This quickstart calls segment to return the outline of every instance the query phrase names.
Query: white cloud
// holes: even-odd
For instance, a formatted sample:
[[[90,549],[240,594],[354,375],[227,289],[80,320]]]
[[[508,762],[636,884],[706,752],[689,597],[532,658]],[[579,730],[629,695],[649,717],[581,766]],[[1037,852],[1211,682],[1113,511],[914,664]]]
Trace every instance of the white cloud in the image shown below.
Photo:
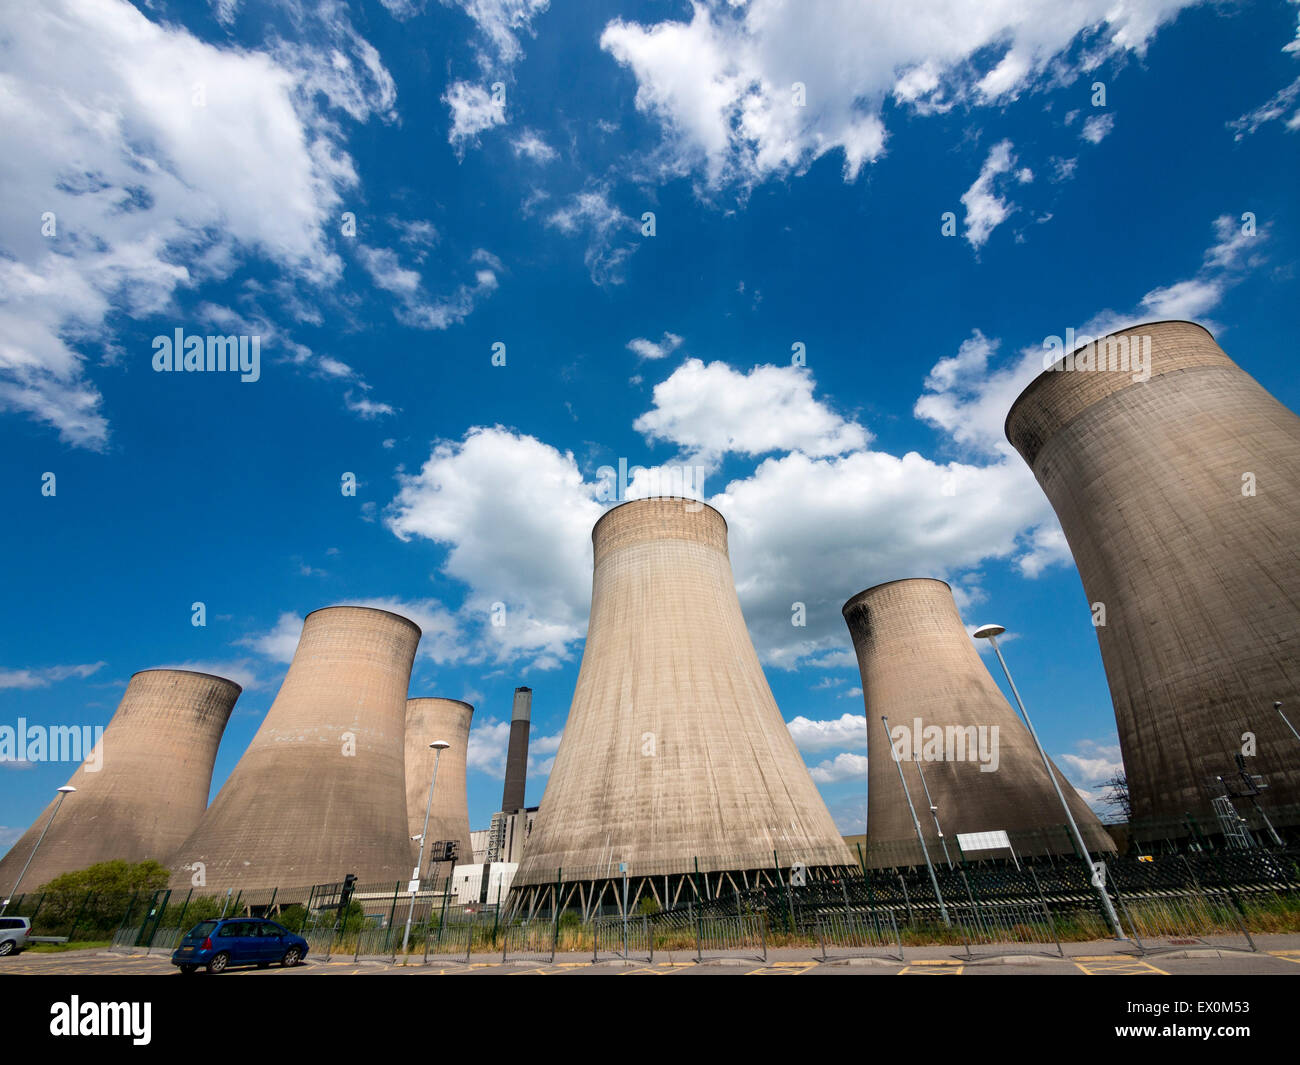
[[[399,322],[413,328],[431,330],[443,330],[463,320],[471,314],[479,300],[497,289],[498,281],[494,271],[485,267],[476,270],[474,284],[462,283],[450,296],[435,298],[425,292],[421,274],[417,271],[404,267],[395,252],[387,248],[377,248],[362,244],[357,247],[358,258],[376,286],[396,296],[398,301],[393,313]],[[491,254],[480,250],[471,258],[478,262],[483,255],[499,264]],[[349,409],[360,409],[349,401]]]
[[[291,612],[285,612],[280,615],[275,626],[268,632],[242,638],[235,643],[249,647],[257,653],[274,661],[286,664],[291,662],[299,640],[304,618]]]
[[[894,4],[831,0],[812,5],[794,0],[751,0],[745,5],[722,0],[696,0],[689,21],[666,20],[650,26],[615,18],[603,30],[600,46],[637,79],[636,108],[660,123],[664,141],[652,162],[667,173],[698,173],[710,189],[732,183],[746,188],[773,176],[800,172],[828,152],[842,153],[844,180],[855,181],[863,166],[881,156],[887,136],[881,112],[887,97],[920,114],[946,111],[957,103],[998,106],[1038,86],[1069,84],[1083,68],[1093,69],[1108,56],[1128,51],[1141,54],[1158,28],[1196,0],[1076,0],[1064,6],[1051,0],[910,0],[903,16]],[[1085,52],[1070,47],[1082,33],[1088,34]],[[802,104],[794,85],[805,88]]]
[[[1014,559],[1030,550],[1024,533],[1053,518],[1049,507],[1023,462],[1003,460],[986,466],[936,462],[912,451],[902,456],[863,449],[840,457],[814,458],[797,452],[762,462],[751,476],[733,481],[710,501],[728,518],[732,561],[745,617],[762,659],[782,669],[805,665],[855,669],[841,612],[844,601],[859,590],[902,576],[931,576],[955,580],[990,559]],[[791,626],[791,603],[804,603],[806,626]]]
[[[949,434],[956,443],[979,453],[1013,455],[1003,433],[1005,417],[1015,399],[1043,369],[1044,343],[1030,344],[995,368],[989,364],[1000,343],[975,330],[954,356],[937,361],[925,383],[925,392],[917,401],[913,413]],[[1205,321],[1204,315],[1218,305],[1226,291],[1249,270],[1258,267],[1264,259],[1259,247],[1268,239],[1268,227],[1260,227],[1252,236],[1244,232],[1241,222],[1222,215],[1213,221],[1214,241],[1206,251],[1196,277],[1149,290],[1130,313],[1102,310],[1076,328],[1076,334],[1096,337],[1155,318],[1181,318]],[[1061,323],[1057,338],[1065,335],[1066,323]]]
[[[325,108],[343,108],[352,118],[391,117],[392,82],[375,53],[336,10],[307,15],[320,46],[276,44],[271,53],[209,45],[174,24],[158,25],[124,0],[51,0],[29,8],[6,5],[0,12],[0,47],[6,79],[0,97],[0,180],[6,191],[0,202],[0,291],[0,406],[51,424],[70,445],[103,449],[110,433],[98,391],[85,374],[86,350],[106,344],[104,322],[112,313],[138,317],[167,311],[176,292],[228,274],[250,253],[265,257],[292,278],[328,285],[342,269],[324,234],[358,175],[340,145],[341,129]],[[41,235],[41,218],[51,211],[58,233]]]
[[[595,186],[573,196],[566,204],[552,212],[546,219],[546,225],[570,236],[586,235],[587,243],[584,259],[593,281],[600,285],[621,283],[621,267],[637,247],[629,238],[639,231],[636,222],[610,203],[608,189],[602,186]]]
[[[497,65],[515,64],[524,55],[520,35],[532,35],[532,21],[548,9],[550,0],[454,0],[455,6],[459,7],[472,19],[490,47],[479,51],[479,62],[485,69]],[[394,0],[400,3],[406,0]]]
[[[590,531],[603,509],[595,499],[595,485],[585,483],[571,453],[562,453],[536,439],[499,428],[473,428],[461,443],[440,442],[417,475],[402,476],[400,491],[388,510],[387,527],[403,541],[418,536],[450,547],[442,571],[470,588],[459,618],[473,642],[474,656],[503,662],[523,656],[539,669],[552,668],[571,655],[571,644],[584,633],[590,601]],[[492,625],[491,615],[496,602],[504,606],[503,625]]]
[[[31,689],[44,687],[72,677],[85,678],[97,673],[106,663],[101,661],[90,664],[29,668],[12,670],[0,668],[0,689]]]
[[[1279,91],[1263,105],[1241,116],[1227,125],[1235,131],[1235,140],[1239,141],[1254,133],[1263,125],[1287,116],[1283,124],[1288,131],[1300,131],[1300,107],[1296,104],[1300,96],[1300,76]]]
[[[1119,744],[1104,744],[1089,740],[1082,740],[1077,746],[1080,753],[1067,753],[1058,757],[1072,770],[1071,776],[1082,781],[1085,786],[1095,786],[1124,771]]]
[[[643,338],[635,338],[627,343],[626,347],[641,359],[646,360],[659,360],[667,357],[677,350],[682,343],[682,337],[666,331],[660,341],[656,342]]]
[[[557,158],[557,152],[545,142],[536,131],[529,129],[524,131],[511,142],[514,153],[517,157],[523,156],[538,164],[546,164]]]
[[[827,720],[812,720],[802,716],[797,716],[786,724],[800,751],[809,752],[847,748],[865,750],[867,745],[866,717],[862,714],[845,713],[840,718]],[[859,688],[855,694],[862,695]]]
[[[808,769],[812,778],[817,784],[828,784],[851,780],[866,780],[868,775],[868,756],[844,752],[837,755],[833,759]]]
[[[451,123],[448,134],[448,140],[462,155],[467,143],[476,143],[479,134],[491,127],[506,124],[504,100],[483,86],[463,81],[456,81],[449,86],[442,99],[448,106],[451,116]]]
[[[653,408],[634,421],[634,428],[649,440],[669,441],[692,454],[712,461],[729,452],[754,456],[778,450],[799,450],[811,455],[832,455],[864,447],[870,436],[864,428],[841,417],[812,395],[814,381],[806,366],[757,366],[744,374],[721,362],[706,363],[691,357],[653,389]]]
[[[1107,112],[1091,116],[1084,122],[1080,135],[1082,139],[1093,144],[1098,144],[1113,130],[1115,118],[1113,113]]]
[[[467,768],[500,779],[504,779],[511,723],[491,718],[481,721],[475,721],[471,729],[468,747]],[[529,744],[528,770],[530,777],[549,775],[562,736],[561,732],[548,736],[530,735]]]
[[[995,182],[998,177],[1009,172],[1015,162],[1010,141],[1004,140],[992,148],[975,181],[961,197],[961,201],[965,208],[965,239],[977,250],[985,244],[994,228],[1001,224],[1016,208],[995,192]]]

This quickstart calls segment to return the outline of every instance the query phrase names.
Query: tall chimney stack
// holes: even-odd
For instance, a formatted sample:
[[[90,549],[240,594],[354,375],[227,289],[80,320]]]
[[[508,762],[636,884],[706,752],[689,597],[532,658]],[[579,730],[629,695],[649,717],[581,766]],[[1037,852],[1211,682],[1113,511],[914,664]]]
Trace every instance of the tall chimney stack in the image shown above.
[[[525,797],[532,689],[521,686],[515,690],[501,810],[506,813],[513,813],[525,807]]]

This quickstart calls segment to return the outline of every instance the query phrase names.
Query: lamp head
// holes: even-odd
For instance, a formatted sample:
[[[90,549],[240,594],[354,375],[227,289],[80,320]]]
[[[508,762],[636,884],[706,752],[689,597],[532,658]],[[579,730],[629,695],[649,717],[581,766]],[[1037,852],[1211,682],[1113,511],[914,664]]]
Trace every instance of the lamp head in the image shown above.
[[[1000,635],[1006,631],[1004,626],[993,624],[986,624],[977,628],[973,634],[976,639],[986,639]]]

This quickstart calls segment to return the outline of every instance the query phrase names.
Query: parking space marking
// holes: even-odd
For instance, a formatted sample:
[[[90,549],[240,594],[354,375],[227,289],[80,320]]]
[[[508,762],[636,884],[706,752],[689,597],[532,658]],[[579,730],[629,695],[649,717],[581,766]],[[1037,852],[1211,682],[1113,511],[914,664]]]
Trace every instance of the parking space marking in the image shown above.
[[[815,967],[818,963],[814,961],[799,961],[795,962],[776,962],[770,965],[751,970],[743,975],[799,975],[808,970]]]
[[[959,961],[944,959],[916,959],[905,965],[896,975],[964,975],[965,964]]]
[[[1071,959],[1079,970],[1088,975],[1171,975],[1166,971],[1158,968],[1150,963],[1140,959],[1124,956],[1102,955],[1100,956],[1088,956]]]

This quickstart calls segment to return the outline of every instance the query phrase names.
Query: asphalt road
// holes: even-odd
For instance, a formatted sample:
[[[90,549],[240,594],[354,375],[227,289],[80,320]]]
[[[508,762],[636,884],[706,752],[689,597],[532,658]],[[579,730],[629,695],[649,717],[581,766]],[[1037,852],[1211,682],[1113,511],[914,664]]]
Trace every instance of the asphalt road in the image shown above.
[[[909,948],[904,961],[881,958],[832,958],[824,961],[805,950],[772,951],[765,962],[756,957],[712,958],[698,963],[692,955],[676,955],[653,962],[616,960],[593,963],[589,956],[562,956],[554,962],[487,959],[470,961],[431,960],[428,964],[395,965],[385,960],[311,959],[294,969],[245,967],[229,969],[222,979],[246,976],[270,978],[341,975],[614,975],[629,976],[744,975],[777,976],[830,975],[978,976],[991,975],[1077,975],[1092,976],[1141,975],[1300,975],[1300,949],[1295,936],[1260,937],[1259,950],[1253,953],[1200,946],[1179,947],[1166,952],[1135,956],[1110,943],[1072,945],[1068,958],[1029,954],[963,958],[938,948]],[[53,954],[26,953],[0,959],[0,976],[53,974],[76,975],[181,975],[164,954],[130,954],[88,950]],[[191,979],[213,979],[202,970]]]

